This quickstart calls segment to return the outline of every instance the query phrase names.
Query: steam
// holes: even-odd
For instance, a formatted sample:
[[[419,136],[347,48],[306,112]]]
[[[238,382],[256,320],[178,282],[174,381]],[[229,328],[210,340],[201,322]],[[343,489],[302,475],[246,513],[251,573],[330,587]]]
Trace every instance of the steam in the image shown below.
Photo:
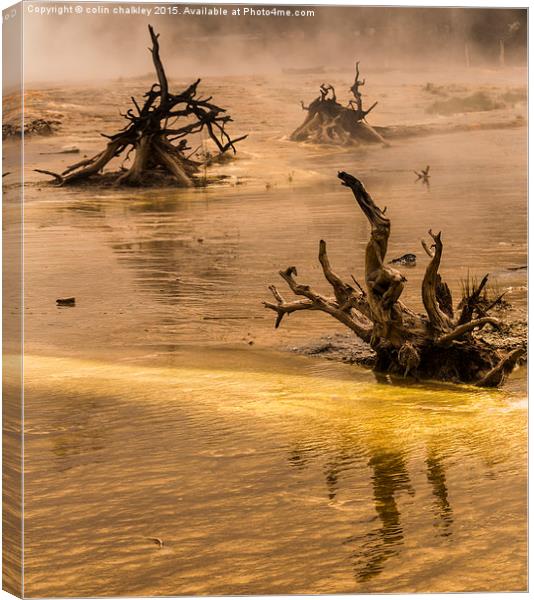
[[[140,4],[152,9],[151,14],[40,14],[25,12],[25,71],[27,81],[39,82],[111,79],[143,75],[152,72],[151,56],[147,49],[147,27],[150,22],[161,34],[162,54],[169,73],[185,78],[193,76],[279,73],[282,68],[323,66],[329,69],[351,69],[356,57],[365,61],[366,68],[390,69],[411,67],[432,68],[472,65],[500,66],[526,63],[526,9],[343,7],[305,7],[314,11],[314,16],[231,16],[234,5],[227,5],[228,16],[191,15],[155,15],[153,4]],[[102,7],[132,6],[107,3]],[[83,3],[84,8],[99,6],[91,3]],[[46,6],[37,2],[33,7]],[[295,10],[295,6],[283,9]]]

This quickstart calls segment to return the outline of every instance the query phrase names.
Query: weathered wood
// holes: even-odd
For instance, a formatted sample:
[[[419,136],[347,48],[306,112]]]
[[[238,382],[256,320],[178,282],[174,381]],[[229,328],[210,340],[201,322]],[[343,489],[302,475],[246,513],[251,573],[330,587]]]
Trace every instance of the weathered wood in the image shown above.
[[[440,265],[443,248],[441,237],[441,232],[435,235],[429,230],[429,234],[433,241],[434,253],[429,264],[428,264],[422,284],[422,295],[423,303],[431,325],[436,331],[441,332],[449,330],[453,325],[452,318],[448,312],[443,310],[438,297],[440,289],[443,285],[438,271]]]
[[[370,125],[365,120],[368,114],[375,108],[378,103],[374,103],[366,111],[363,107],[363,99],[359,88],[365,84],[365,79],[359,80],[359,62],[357,62],[355,80],[350,90],[353,94],[355,99],[349,101],[347,106],[343,106],[337,99],[336,91],[332,85],[322,83],[319,89],[319,96],[307,106],[301,100],[301,106],[307,113],[305,120],[291,135],[290,139],[294,141],[309,141],[314,143],[347,145],[365,143],[377,143],[388,145],[387,141]]]
[[[391,227],[390,220],[376,204],[361,182],[349,173],[340,172],[338,176],[343,185],[351,189],[359,207],[371,225],[370,237],[365,250],[365,290],[353,279],[355,286],[346,282],[332,269],[323,239],[319,245],[319,260],[326,280],[333,289],[334,297],[326,297],[311,288],[296,281],[297,271],[293,266],[279,273],[294,294],[304,299],[286,301],[275,286],[269,286],[276,302],[264,302],[264,306],[277,313],[275,328],[280,325],[284,316],[299,311],[312,310],[325,312],[348,327],[360,338],[369,344],[376,354],[375,370],[404,376],[470,383],[483,386],[499,386],[506,376],[525,354],[525,347],[521,345],[503,358],[499,350],[482,338],[484,326],[491,325],[500,336],[500,321],[485,314],[474,320],[473,314],[480,311],[473,308],[487,282],[487,277],[462,301],[460,314],[455,316],[451,291],[438,273],[444,248],[440,233],[429,233],[433,241],[433,252],[423,239],[422,244],[430,259],[422,283],[421,292],[426,315],[416,314],[400,301],[406,280],[402,274],[385,263]],[[486,304],[486,312],[493,308],[495,301]]]
[[[121,116],[128,122],[123,129],[113,135],[101,134],[109,140],[105,149],[94,156],[69,166],[61,173],[39,170],[35,170],[53,176],[59,185],[76,183],[102,173],[103,169],[115,158],[125,154],[123,165],[134,155],[129,167],[116,173],[114,179],[114,185],[142,185],[154,179],[169,180],[180,187],[189,187],[195,184],[194,176],[208,159],[193,161],[187,153],[188,147],[186,136],[197,134],[205,130],[220,154],[230,151],[236,152],[235,144],[248,136],[231,138],[225,128],[232,120],[225,110],[211,102],[211,97],[202,98],[197,95],[200,78],[181,92],[175,95],[169,91],[168,79],[160,55],[159,35],[148,25],[152,45],[150,49],[158,82],[144,94],[144,103],[140,103],[132,96],[133,107]]]
[[[521,348],[517,348],[512,351],[502,358],[497,365],[482,377],[476,384],[478,387],[497,387],[503,383],[507,375],[509,375],[515,366],[518,360],[522,358],[525,354],[525,350]]]

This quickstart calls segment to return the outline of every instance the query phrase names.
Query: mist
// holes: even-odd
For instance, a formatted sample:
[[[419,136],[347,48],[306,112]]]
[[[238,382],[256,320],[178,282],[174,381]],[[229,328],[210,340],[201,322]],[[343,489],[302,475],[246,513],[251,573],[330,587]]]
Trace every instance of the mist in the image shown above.
[[[152,72],[151,56],[147,50],[148,42],[147,25],[152,24],[161,35],[162,53],[169,75],[175,78],[216,75],[278,74],[283,68],[311,68],[321,66],[331,70],[352,68],[355,59],[363,60],[369,69],[452,69],[465,65],[468,54],[470,66],[481,67],[515,66],[526,64],[527,32],[527,9],[344,7],[276,7],[284,10],[309,9],[315,14],[307,16],[231,16],[237,5],[219,5],[228,9],[228,16],[184,15],[112,15],[113,8],[130,5],[83,3],[84,10],[100,7],[111,14],[36,14],[37,7],[72,6],[37,3],[25,6],[25,76],[27,83],[101,80],[139,76]],[[141,4],[137,8],[155,8],[153,4]],[[187,5],[178,5],[181,12]]]

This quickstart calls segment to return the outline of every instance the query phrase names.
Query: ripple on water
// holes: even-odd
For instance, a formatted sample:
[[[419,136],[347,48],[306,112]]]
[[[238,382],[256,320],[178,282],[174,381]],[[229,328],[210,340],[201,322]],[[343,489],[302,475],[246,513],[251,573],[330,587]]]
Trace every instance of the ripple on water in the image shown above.
[[[340,379],[338,365],[332,365],[334,377],[302,372],[311,359],[260,352],[208,352],[210,370],[188,367],[199,362],[185,350],[178,354],[174,365],[149,366],[39,357],[28,358],[26,369],[32,383],[27,392],[27,425],[32,432],[50,431],[51,435],[29,435],[27,442],[27,587],[35,594],[97,594],[103,590],[111,594],[239,593],[349,591],[462,590],[520,588],[525,582],[525,410],[500,410],[517,399],[502,392],[471,394],[469,390],[447,386],[419,386],[417,396],[410,387],[376,385],[367,372]],[[465,570],[466,556],[491,566],[492,580]],[[54,581],[43,577],[60,551],[63,558]],[[503,504],[495,489],[507,489],[507,502]],[[164,540],[164,553],[147,537]],[[515,550],[514,557],[503,561],[511,544]],[[450,568],[445,572],[441,566],[445,557]]]

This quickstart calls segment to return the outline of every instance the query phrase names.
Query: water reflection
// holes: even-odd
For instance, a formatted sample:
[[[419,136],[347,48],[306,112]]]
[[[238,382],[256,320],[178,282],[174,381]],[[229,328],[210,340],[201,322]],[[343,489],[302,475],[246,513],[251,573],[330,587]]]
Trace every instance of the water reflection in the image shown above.
[[[445,470],[442,457],[435,447],[429,447],[427,451],[426,466],[427,464],[427,480],[432,487],[432,491],[435,498],[435,513],[441,537],[447,537],[452,534],[451,527],[453,520],[453,512],[449,501]]]
[[[344,471],[348,471],[354,468],[354,465],[361,456],[361,452],[359,448],[352,448],[347,446],[334,453],[326,462],[323,471],[327,489],[327,494],[330,501],[335,500],[337,495],[340,483],[340,479]]]
[[[376,385],[370,375],[336,365],[322,365],[325,376],[313,375],[319,367],[309,359],[259,351],[214,351],[202,347],[195,353],[185,349],[155,366],[142,356],[137,361],[101,362],[35,356],[25,362],[34,385],[27,397],[27,517],[30,521],[27,560],[32,595],[65,595],[67,582],[76,581],[78,595],[146,595],[256,593],[297,593],[436,590],[471,591],[480,583],[494,590],[524,586],[524,467],[516,447],[524,448],[524,411],[513,409],[505,392],[487,392],[439,387],[400,387]],[[46,579],[60,547],[64,557],[60,578]],[[493,472],[498,481],[487,479],[486,449],[494,448]],[[481,567],[474,575],[463,571],[466,556]],[[165,540],[166,555],[145,539],[155,536]],[[495,486],[508,490],[505,504],[494,494]],[[198,369],[200,355],[207,367]],[[243,584],[244,571],[253,575]]]
[[[399,552],[404,538],[400,511],[398,507],[395,495],[404,491],[413,496],[414,491],[411,485],[404,455],[400,452],[390,451],[378,452],[371,457],[368,463],[373,472],[371,479],[373,491],[374,507],[382,525],[363,536],[357,535],[347,538],[343,543],[352,547],[351,555],[357,580],[362,582],[371,579],[382,571],[387,560]]]
[[[349,556],[352,563],[355,577],[358,582],[366,582],[377,576],[385,569],[387,561],[401,552],[405,539],[399,498],[402,493],[414,498],[415,490],[408,468],[408,452],[394,447],[394,443],[380,445],[370,442],[365,449],[352,437],[346,435],[336,448],[314,448],[313,442],[298,441],[288,451],[288,463],[300,472],[311,466],[314,459],[323,459],[322,472],[326,487],[326,494],[329,501],[334,502],[342,491],[347,492],[357,501],[361,500],[362,493],[351,488],[352,480],[360,478],[363,468],[362,457],[369,456],[366,465],[372,470],[368,479],[372,494],[372,502],[376,515],[366,523],[373,523],[377,518],[380,524],[362,533],[362,522],[358,520],[358,531],[340,542],[349,549]],[[426,476],[434,502],[428,505],[434,516],[438,536],[445,539],[452,535],[453,511],[449,497],[444,458],[436,444],[428,444],[424,461]]]
[[[295,448],[289,450],[289,455],[288,459],[291,466],[299,470],[303,470],[307,467],[308,463],[308,458],[306,457],[307,449],[303,447],[296,446]]]

